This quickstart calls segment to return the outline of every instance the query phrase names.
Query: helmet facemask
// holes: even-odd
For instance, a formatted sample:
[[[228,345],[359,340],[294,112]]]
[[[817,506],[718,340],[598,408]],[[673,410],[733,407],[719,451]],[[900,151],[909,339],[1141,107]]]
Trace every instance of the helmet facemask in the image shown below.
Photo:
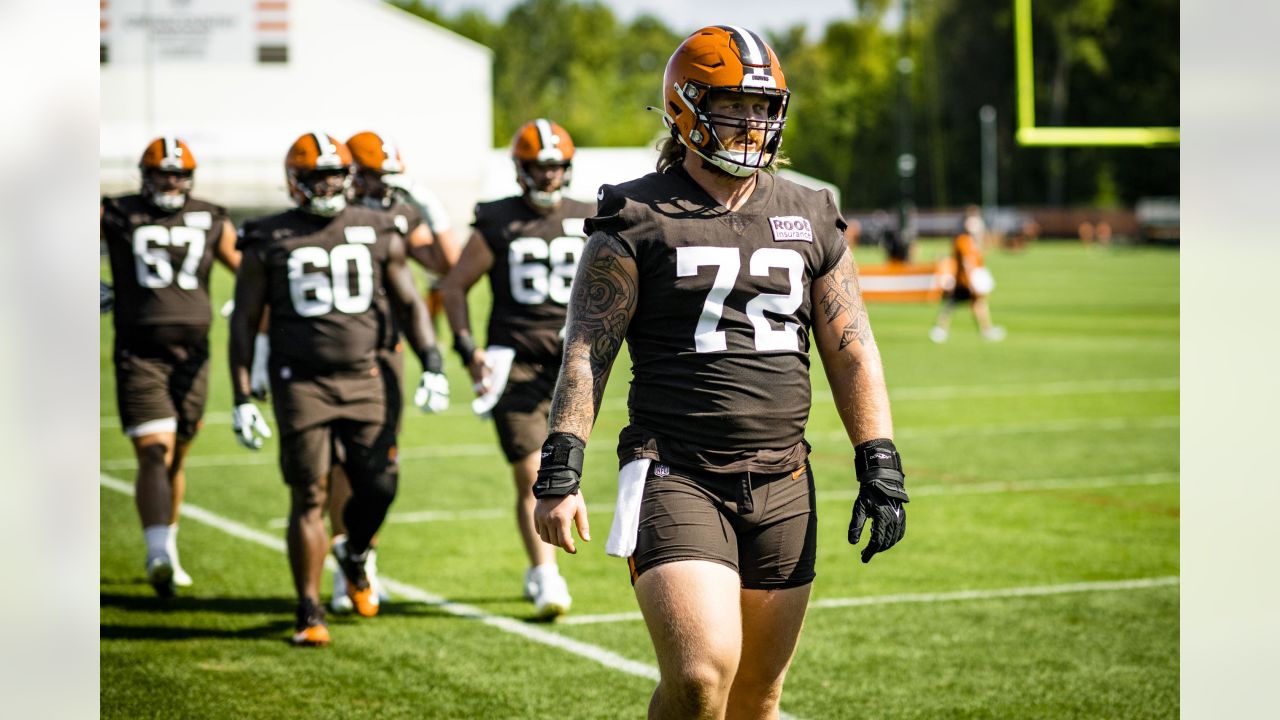
[[[784,90],[744,87],[727,87],[705,88],[691,82],[677,92],[695,121],[686,138],[668,116],[667,123],[679,141],[712,166],[736,177],[747,177],[772,165],[776,159],[786,121],[786,112],[790,93]],[[711,106],[726,93],[735,93],[751,99],[762,98],[768,102],[764,118],[711,112]]]
[[[295,196],[303,210],[324,217],[332,217],[342,212],[347,207],[347,194],[351,188],[352,174],[348,168],[321,169],[299,172],[290,170],[289,179],[295,191]]]
[[[152,205],[162,210],[172,212],[180,210],[184,207],[193,186],[193,172],[189,170],[178,170],[143,168],[142,193]]]
[[[572,178],[572,162],[555,159],[544,161],[516,161],[518,181],[526,196],[535,207],[546,210],[555,209],[563,200],[563,190],[569,186]],[[536,167],[549,169],[558,167],[564,169],[558,184],[554,184],[554,176],[549,172],[541,173],[541,183],[532,170]]]
[[[391,177],[391,173],[381,173],[376,171],[360,168],[356,172],[352,180],[354,195],[364,206],[375,209],[389,209],[394,203],[394,186],[386,181]]]

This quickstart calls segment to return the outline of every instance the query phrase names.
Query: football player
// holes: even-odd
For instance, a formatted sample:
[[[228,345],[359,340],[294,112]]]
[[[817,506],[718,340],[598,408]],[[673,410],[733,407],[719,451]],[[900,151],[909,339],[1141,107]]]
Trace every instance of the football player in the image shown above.
[[[215,257],[234,272],[239,263],[234,227],[222,207],[191,197],[197,161],[185,140],[166,135],[147,144],[139,165],[142,177],[141,193],[102,200],[100,234],[108,249],[114,288],[102,284],[100,298],[102,312],[114,309],[114,354],[117,401],[124,433],[132,440],[137,461],[135,498],[146,544],[145,568],[149,582],[161,596],[172,596],[175,587],[190,586],[192,581],[179,562],[176,540],[180,508],[185,490],[184,459],[200,426],[207,395],[208,337],[212,316],[209,295],[210,270]]]
[[[987,297],[994,288],[994,279],[984,264],[981,248],[982,239],[985,234],[985,227],[978,207],[970,205],[965,210],[960,231],[953,240],[951,256],[946,263],[950,271],[943,279],[944,291],[942,302],[934,327],[929,332],[930,339],[937,344],[947,342],[952,316],[957,305],[965,301],[969,304],[982,338],[989,341],[998,342],[1006,337],[1005,329],[992,323]]]
[[[816,522],[813,480],[804,433],[811,404],[809,356],[811,330],[852,447],[849,461],[861,486],[848,532],[856,544],[868,517],[875,519],[863,562],[894,545],[905,532],[903,472],[893,443],[890,411],[881,363],[843,231],[846,227],[829,193],[811,190],[774,176],[790,95],[776,54],[757,34],[739,26],[709,26],[689,35],[669,60],[662,83],[664,117],[669,131],[655,173],[617,186],[602,186],[569,308],[564,359],[551,409],[550,430],[534,489],[540,537],[575,553],[571,524],[585,541],[591,537],[580,483],[584,452],[613,361],[625,337],[633,361],[628,424],[619,437],[619,502],[606,552],[628,558],[634,590],[655,648],[661,676],[650,706],[650,718],[776,717],[785,674],[796,647],[814,575]]]
[[[311,133],[300,136],[286,154],[286,176],[296,208],[245,223],[240,246],[244,254],[237,281],[229,351],[234,401],[233,430],[245,446],[257,450],[271,431],[250,397],[250,369],[254,352],[254,332],[269,305],[271,397],[280,432],[280,465],[291,495],[287,541],[298,604],[295,646],[327,645],[330,639],[317,591],[329,542],[322,516],[332,462],[341,461],[352,486],[352,498],[345,504],[346,537],[333,544],[333,554],[347,580],[349,597],[360,616],[376,615],[380,602],[367,577],[366,566],[371,542],[394,499],[398,482],[396,435],[400,397],[395,388],[395,375],[380,355],[382,322],[373,298],[384,291],[424,369],[414,401],[425,411],[441,411],[448,406],[448,388],[427,312],[406,263],[406,245],[390,214],[347,203],[353,158],[345,145],[327,134]]]
[[[404,175],[405,166],[397,146],[373,132],[365,131],[354,135],[345,142],[353,157],[355,172],[352,185],[352,199],[358,204],[391,214],[396,228],[404,236],[408,254],[436,278],[445,275],[457,261],[459,252],[451,232],[437,237],[428,221],[428,215],[393,178]],[[398,323],[385,295],[378,295],[374,302],[382,319],[382,337],[379,351],[384,365],[393,371],[395,387],[390,392],[401,395],[404,363]],[[327,512],[334,541],[340,543],[345,536],[342,510],[351,494],[349,482],[340,464],[335,463],[331,474]],[[348,594],[345,574],[335,572],[330,607],[337,613],[352,612],[353,606]],[[366,569],[370,583],[381,600],[389,597],[377,578],[376,547],[371,547]]]
[[[494,420],[500,445],[512,472],[517,495],[516,520],[529,564],[524,580],[524,597],[534,602],[537,617],[552,618],[568,611],[572,600],[555,558],[555,549],[539,539],[533,524],[533,484],[539,464],[538,452],[547,433],[546,417],[562,357],[562,337],[570,288],[585,241],[582,229],[586,218],[594,213],[594,206],[563,196],[571,180],[574,145],[568,131],[548,119],[537,119],[524,124],[513,137],[511,153],[522,195],[476,205],[473,231],[455,268],[446,277],[440,287],[457,352],[470,372],[478,395],[501,393],[489,412]],[[488,350],[478,347],[473,337],[466,296],[470,288],[487,273],[493,296],[487,331]],[[500,351],[512,358],[504,388],[490,387],[495,380],[491,355]]]

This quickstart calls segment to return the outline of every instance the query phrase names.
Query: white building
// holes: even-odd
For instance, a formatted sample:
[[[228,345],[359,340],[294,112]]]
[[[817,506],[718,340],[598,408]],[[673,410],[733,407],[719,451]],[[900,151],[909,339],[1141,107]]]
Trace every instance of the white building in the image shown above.
[[[137,161],[149,139],[168,132],[187,139],[198,161],[196,195],[238,209],[286,207],[283,159],[290,144],[304,132],[325,131],[342,140],[361,130],[373,130],[398,143],[410,173],[436,192],[457,224],[465,224],[484,181],[483,160],[491,150],[491,50],[378,0],[104,0],[102,4],[101,127],[101,186],[106,195],[138,188]]]

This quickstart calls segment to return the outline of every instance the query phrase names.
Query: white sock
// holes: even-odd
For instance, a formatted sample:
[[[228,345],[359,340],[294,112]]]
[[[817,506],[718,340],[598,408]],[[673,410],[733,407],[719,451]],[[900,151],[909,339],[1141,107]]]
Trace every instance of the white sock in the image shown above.
[[[145,527],[143,531],[147,549],[147,557],[148,561],[157,557],[169,556],[168,550],[170,534],[170,526],[166,525],[153,525]]]
[[[544,577],[553,577],[559,575],[557,562],[553,561],[535,566],[532,570],[532,574],[534,578],[540,579]]]

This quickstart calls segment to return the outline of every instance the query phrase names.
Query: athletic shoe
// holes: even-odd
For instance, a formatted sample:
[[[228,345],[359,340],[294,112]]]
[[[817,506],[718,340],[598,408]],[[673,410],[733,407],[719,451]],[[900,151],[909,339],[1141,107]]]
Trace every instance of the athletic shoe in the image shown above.
[[[935,343],[945,343],[948,338],[948,330],[935,326],[929,331],[929,339]]]
[[[174,570],[172,563],[167,556],[157,556],[149,559],[146,567],[148,581],[153,587],[158,596],[165,598],[173,597],[175,593]]]
[[[330,641],[330,635],[324,620],[323,610],[309,599],[305,599],[298,604],[295,632],[291,638],[291,642],[294,646],[303,647],[320,647],[327,646]]]
[[[178,587],[189,587],[193,585],[193,581],[190,575],[176,562],[173,565],[173,584]]]
[[[332,551],[341,571],[346,577],[346,593],[351,602],[356,613],[363,617],[373,617],[378,613],[380,602],[377,592],[370,585],[365,568],[368,552],[364,558],[356,558],[349,553],[346,536],[339,536],[333,540]]]
[[[572,600],[565,581],[557,571],[538,573],[537,588],[533,600],[535,607],[535,617],[542,619],[553,619],[568,612],[571,606]]]
[[[1004,340],[1006,336],[1006,330],[1000,326],[993,326],[982,333],[982,336],[986,341],[997,342]]]
[[[345,576],[339,568],[333,574],[333,591],[329,608],[336,614],[347,614],[352,612],[354,608],[352,601],[347,595],[347,584]]]

